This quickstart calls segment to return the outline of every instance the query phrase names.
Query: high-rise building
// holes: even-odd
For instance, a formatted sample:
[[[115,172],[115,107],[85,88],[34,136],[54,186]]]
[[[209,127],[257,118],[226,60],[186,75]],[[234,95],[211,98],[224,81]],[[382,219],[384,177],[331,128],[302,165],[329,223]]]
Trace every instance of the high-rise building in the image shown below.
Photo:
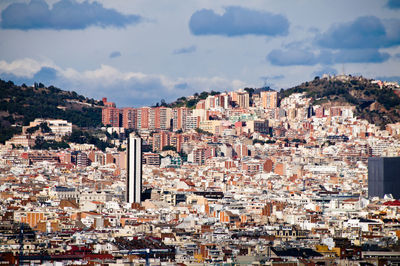
[[[107,107],[102,109],[102,121],[103,125],[107,126],[118,127],[120,126],[120,109],[113,107]]]
[[[150,123],[149,125],[150,113],[150,107],[143,107],[138,109],[137,110],[137,128],[140,129],[149,129]]]
[[[368,196],[371,197],[377,196],[378,197],[383,198],[385,194],[392,194],[393,198],[400,199],[400,174],[400,157],[370,157],[368,160]]]
[[[250,101],[249,94],[247,93],[239,93],[238,96],[238,103],[239,107],[246,109],[249,108]]]
[[[163,132],[155,133],[153,135],[153,144],[152,142],[153,147],[153,151],[158,151],[158,152],[162,151],[163,147],[170,145],[170,136],[169,132],[161,131]]]
[[[275,91],[263,91],[260,93],[261,99],[262,107],[266,109],[272,109],[277,107],[278,97],[278,93]]]
[[[142,141],[140,137],[135,136],[135,134],[130,134],[128,141],[127,156],[128,154],[128,164],[126,194],[126,199],[128,203],[141,203],[142,183],[142,152],[141,148],[142,144]]]
[[[175,108],[174,107],[172,116],[173,120],[173,130],[185,129],[186,125],[186,117],[192,114],[192,110],[186,107],[178,107],[180,108]]]
[[[149,128],[152,130],[165,130],[170,129],[171,125],[172,114],[172,110],[171,108],[163,107],[158,107],[154,108],[151,108],[149,114],[150,117],[149,122]]]
[[[122,121],[123,119],[122,126],[126,129],[136,129],[137,127],[137,110],[134,108],[123,108],[122,111]]]

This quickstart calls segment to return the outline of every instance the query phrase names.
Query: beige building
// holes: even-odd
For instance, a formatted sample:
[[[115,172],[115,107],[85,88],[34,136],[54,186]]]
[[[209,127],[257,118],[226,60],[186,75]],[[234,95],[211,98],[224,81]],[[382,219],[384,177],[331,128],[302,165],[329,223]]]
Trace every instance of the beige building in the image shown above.
[[[222,120],[207,120],[209,121],[204,121],[200,122],[200,126],[199,128],[205,131],[209,132],[213,134],[217,134],[215,133],[219,132],[219,128],[221,125]]]
[[[272,109],[277,107],[278,97],[278,93],[275,91],[262,91],[260,94],[262,107],[265,109]]]
[[[24,135],[25,133],[26,135],[26,130],[33,127],[38,126],[43,123],[47,123],[48,126],[54,134],[62,136],[68,135],[72,133],[72,124],[65,120],[57,119],[42,119],[38,118],[31,122],[30,122],[29,126],[24,126],[22,131]]]
[[[17,135],[19,136],[15,136],[11,139],[5,142],[5,146],[8,147],[12,147],[13,145],[16,147],[20,146],[25,147],[33,147],[35,144],[35,139],[31,138],[30,136],[22,135]]]

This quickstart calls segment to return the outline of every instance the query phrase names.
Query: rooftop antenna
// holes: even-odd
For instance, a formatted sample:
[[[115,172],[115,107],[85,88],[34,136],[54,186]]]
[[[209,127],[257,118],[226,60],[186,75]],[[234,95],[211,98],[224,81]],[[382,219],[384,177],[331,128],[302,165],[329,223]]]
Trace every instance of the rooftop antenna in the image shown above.
[[[262,88],[266,88],[267,86],[267,77],[263,77],[262,76],[263,84]]]

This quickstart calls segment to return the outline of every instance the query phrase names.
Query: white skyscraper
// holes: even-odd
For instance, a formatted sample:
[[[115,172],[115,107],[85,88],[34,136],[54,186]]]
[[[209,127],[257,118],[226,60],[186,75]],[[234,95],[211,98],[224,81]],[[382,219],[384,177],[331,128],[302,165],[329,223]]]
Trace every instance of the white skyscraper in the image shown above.
[[[132,203],[141,203],[142,181],[142,153],[141,148],[142,142],[141,138],[134,135],[135,134],[130,134],[128,141],[127,156],[128,154],[128,171],[126,193],[126,198],[127,202]]]

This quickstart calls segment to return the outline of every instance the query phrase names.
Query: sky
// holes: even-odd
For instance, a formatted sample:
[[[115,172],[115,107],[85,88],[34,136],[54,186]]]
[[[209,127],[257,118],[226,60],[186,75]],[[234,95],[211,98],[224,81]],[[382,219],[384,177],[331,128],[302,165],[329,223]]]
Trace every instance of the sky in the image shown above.
[[[105,96],[120,107],[153,105],[163,99],[170,102],[182,96],[188,96],[201,91],[229,91],[247,87],[257,88],[267,86],[277,90],[286,89],[325,74],[349,74],[400,82],[400,0],[241,0],[89,0],[0,0],[0,78],[13,81],[17,84],[39,82],[66,90],[72,90],[91,98],[100,99]]]

